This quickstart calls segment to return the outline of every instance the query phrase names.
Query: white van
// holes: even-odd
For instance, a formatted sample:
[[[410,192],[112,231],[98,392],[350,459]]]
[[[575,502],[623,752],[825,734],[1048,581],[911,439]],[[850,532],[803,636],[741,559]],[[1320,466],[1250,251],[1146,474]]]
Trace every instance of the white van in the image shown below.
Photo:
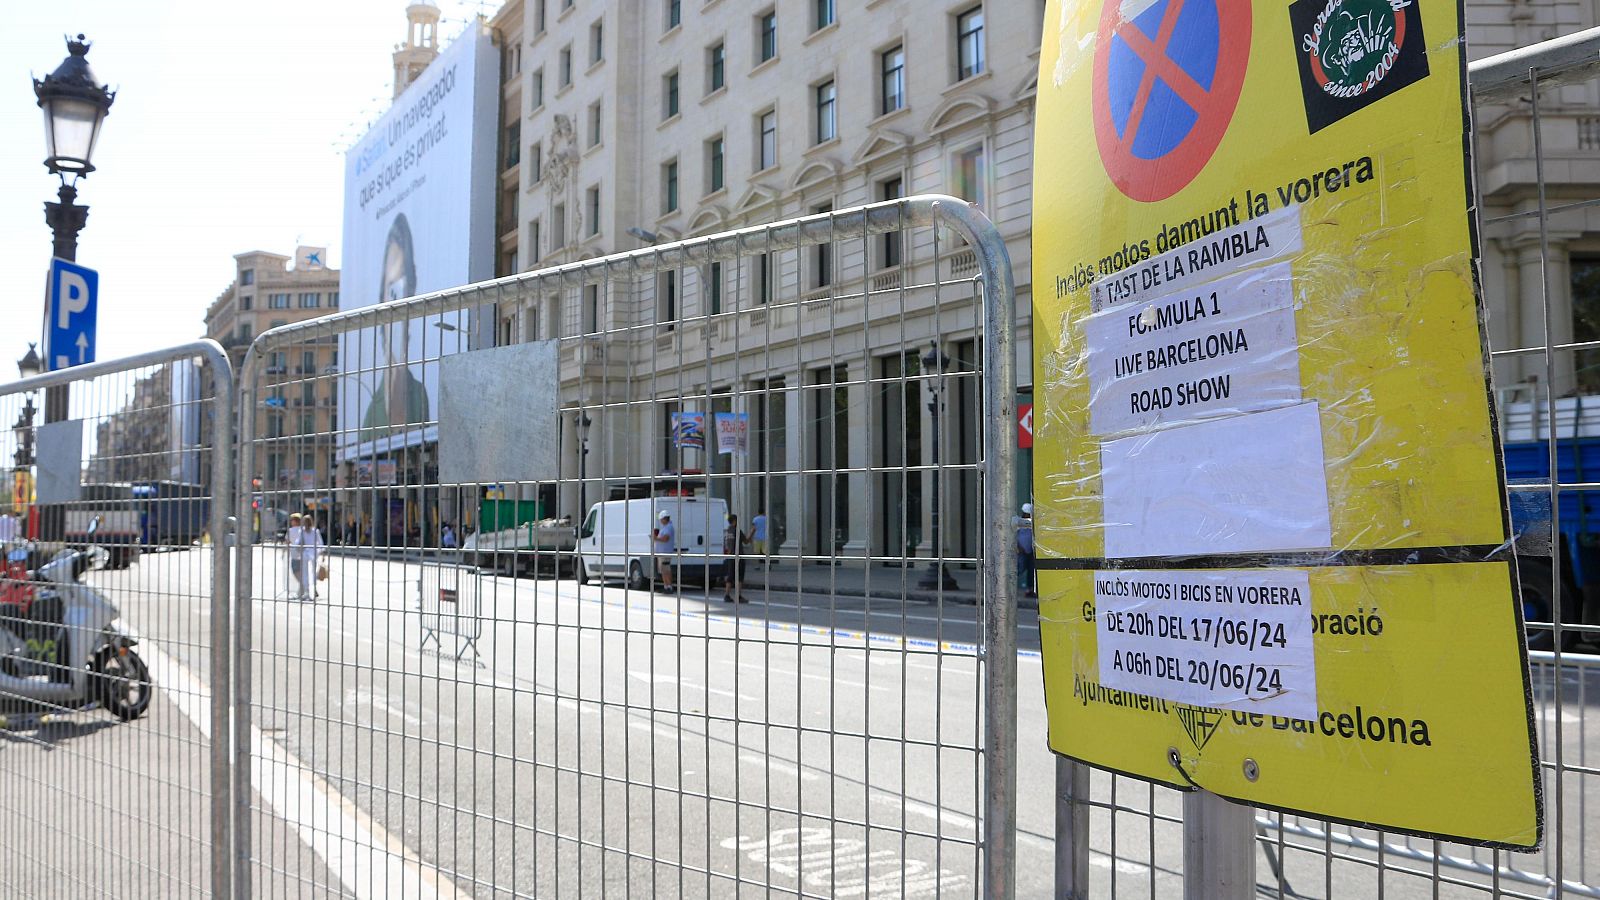
[[[722,538],[728,512],[727,502],[718,498],[659,497],[608,501],[593,505],[580,528],[578,542],[580,584],[592,580],[625,579],[630,588],[648,590],[656,574],[651,535],[661,511],[669,514],[676,531],[674,562],[679,580],[710,582],[723,565]]]

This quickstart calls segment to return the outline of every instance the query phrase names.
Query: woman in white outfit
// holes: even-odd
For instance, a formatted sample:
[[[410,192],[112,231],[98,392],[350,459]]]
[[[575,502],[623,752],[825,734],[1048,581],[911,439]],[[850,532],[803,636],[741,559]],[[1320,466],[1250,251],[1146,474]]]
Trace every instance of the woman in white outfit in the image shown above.
[[[303,519],[300,543],[302,582],[300,600],[317,599],[317,574],[324,541],[312,517],[308,516]],[[307,587],[309,585],[309,598]]]
[[[285,535],[285,544],[288,567],[295,584],[296,595],[303,598],[306,593],[306,575],[303,569],[302,544],[303,528],[300,514],[290,514]]]

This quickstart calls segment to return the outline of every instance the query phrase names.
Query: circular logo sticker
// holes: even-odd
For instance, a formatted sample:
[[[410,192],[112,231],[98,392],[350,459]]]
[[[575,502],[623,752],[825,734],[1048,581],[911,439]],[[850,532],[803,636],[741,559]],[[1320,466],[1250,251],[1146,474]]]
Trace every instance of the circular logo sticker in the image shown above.
[[[1120,191],[1134,200],[1152,202],[1168,198],[1190,183],[1207,164],[1228,128],[1243,86],[1251,42],[1252,12],[1249,0],[1105,0],[1095,51],[1092,102],[1096,140],[1105,170]]]
[[[1309,33],[1303,36],[1302,49],[1309,57],[1310,70],[1314,79],[1324,92],[1335,97],[1345,98],[1356,97],[1378,86],[1395,66],[1406,40],[1406,16],[1400,15],[1390,0],[1328,0]]]

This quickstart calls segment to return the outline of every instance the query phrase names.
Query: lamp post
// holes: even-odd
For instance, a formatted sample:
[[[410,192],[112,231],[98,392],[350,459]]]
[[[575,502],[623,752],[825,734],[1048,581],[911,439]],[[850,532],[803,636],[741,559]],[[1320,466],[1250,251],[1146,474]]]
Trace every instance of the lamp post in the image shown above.
[[[576,420],[580,445],[579,450],[579,507],[577,520],[581,523],[587,512],[586,500],[587,458],[589,451],[589,433],[593,422],[586,414],[579,412]]]
[[[91,44],[81,35],[67,41],[68,55],[54,72],[33,81],[37,102],[44,115],[47,156],[43,162],[49,171],[59,177],[58,202],[45,202],[45,218],[53,234],[53,256],[68,261],[75,261],[79,233],[86,223],[89,208],[76,204],[76,181],[94,170],[92,159],[100,128],[116,94],[105,86],[97,84],[85,58]],[[68,420],[68,388],[64,385],[45,390],[45,423]],[[41,509],[41,537],[46,540],[60,540],[64,535],[64,509],[54,505]]]
[[[14,428],[19,448],[14,453],[14,465],[17,470],[25,470],[33,464],[33,448],[34,444],[33,431],[35,417],[37,410],[33,402],[33,395],[30,391],[24,398],[24,404]],[[40,374],[42,370],[42,362],[36,350],[36,344],[29,342],[29,350],[17,364],[20,377],[26,379]]]
[[[924,372],[934,375],[930,385],[930,399],[927,405],[930,414],[932,431],[931,440],[932,485],[930,514],[930,523],[933,536],[932,553],[935,560],[919,581],[919,587],[926,590],[952,590],[959,587],[946,567],[944,560],[944,539],[941,521],[941,491],[942,475],[940,454],[941,446],[941,430],[940,421],[943,409],[943,373],[952,361],[940,349],[935,340],[921,360]]]

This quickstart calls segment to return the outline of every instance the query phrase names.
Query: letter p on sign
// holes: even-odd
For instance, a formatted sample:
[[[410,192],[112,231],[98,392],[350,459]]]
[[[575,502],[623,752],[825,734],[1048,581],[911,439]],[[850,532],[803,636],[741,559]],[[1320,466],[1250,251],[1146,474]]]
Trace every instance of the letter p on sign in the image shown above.
[[[78,272],[63,268],[57,270],[57,285],[56,289],[57,305],[57,328],[63,330],[70,328],[72,315],[87,311],[90,300],[89,285],[83,275]]]

